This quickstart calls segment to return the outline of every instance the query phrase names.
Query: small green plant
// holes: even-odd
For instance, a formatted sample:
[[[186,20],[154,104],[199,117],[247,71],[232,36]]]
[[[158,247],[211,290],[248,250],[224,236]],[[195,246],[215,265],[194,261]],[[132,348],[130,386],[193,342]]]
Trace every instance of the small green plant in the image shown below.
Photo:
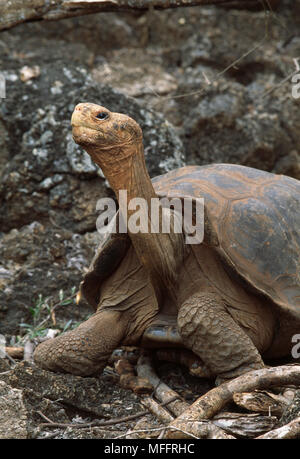
[[[66,296],[64,291],[61,289],[58,294],[59,301],[55,301],[53,297],[44,297],[40,293],[33,307],[28,308],[32,318],[32,323],[21,323],[20,325],[25,331],[25,336],[19,337],[19,342],[24,342],[36,338],[45,336],[50,326],[58,328],[57,327],[55,316],[55,311],[58,307],[67,306],[73,303],[76,296],[76,287],[72,287],[70,295]],[[77,327],[77,323],[74,323],[73,320],[69,320],[63,327],[63,331]]]

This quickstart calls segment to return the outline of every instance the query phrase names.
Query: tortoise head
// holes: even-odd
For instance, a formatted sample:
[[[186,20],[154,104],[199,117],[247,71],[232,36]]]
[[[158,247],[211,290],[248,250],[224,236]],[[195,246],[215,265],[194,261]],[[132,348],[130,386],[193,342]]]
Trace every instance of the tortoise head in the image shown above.
[[[126,115],[112,112],[101,106],[91,103],[80,103],[75,108],[71,120],[73,136],[75,142],[83,147],[100,167],[112,165],[134,154],[136,150],[134,145],[142,143],[142,131],[139,125],[133,119]]]

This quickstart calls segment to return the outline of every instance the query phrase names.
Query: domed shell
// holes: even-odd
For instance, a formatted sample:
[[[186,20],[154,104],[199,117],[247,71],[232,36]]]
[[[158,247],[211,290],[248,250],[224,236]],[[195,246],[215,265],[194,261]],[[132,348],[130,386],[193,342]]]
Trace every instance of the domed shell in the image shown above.
[[[210,226],[217,238],[216,249],[227,262],[249,283],[259,291],[271,298],[274,302],[299,316],[300,310],[300,181],[289,177],[270,173],[243,166],[227,164],[215,164],[201,167],[190,166],[175,170],[153,180],[154,188],[159,196],[203,198],[208,225],[205,223],[205,233]]]

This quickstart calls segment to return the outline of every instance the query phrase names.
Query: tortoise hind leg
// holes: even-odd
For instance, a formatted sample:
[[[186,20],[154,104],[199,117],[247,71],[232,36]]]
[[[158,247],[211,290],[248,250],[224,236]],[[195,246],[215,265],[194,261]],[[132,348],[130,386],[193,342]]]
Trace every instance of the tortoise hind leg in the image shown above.
[[[56,338],[50,339],[40,344],[36,349],[34,355],[34,360],[37,365],[47,370],[59,372],[65,372],[83,376],[91,375],[101,371],[104,368],[109,357],[113,351],[121,342],[125,333],[126,327],[126,322],[121,317],[121,313],[114,311],[99,311],[93,315],[74,330],[64,333]]]
[[[249,337],[246,333],[233,319],[220,299],[216,296],[210,293],[197,293],[188,298],[180,307],[178,315],[178,328],[185,346],[190,349],[202,359],[209,368],[212,374],[217,376],[217,383],[236,377],[248,371],[263,368],[264,364],[258,351]]]

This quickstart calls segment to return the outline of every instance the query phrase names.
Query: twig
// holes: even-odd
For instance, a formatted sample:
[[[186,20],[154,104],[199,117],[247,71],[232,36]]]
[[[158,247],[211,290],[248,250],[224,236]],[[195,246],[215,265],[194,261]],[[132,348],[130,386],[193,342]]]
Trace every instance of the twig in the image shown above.
[[[7,357],[11,362],[12,363],[14,364],[12,365],[16,365],[17,362],[14,360],[14,358],[7,353],[5,351],[5,357]]]
[[[66,428],[70,427],[75,428],[84,428],[107,426],[113,425],[125,422],[130,421],[144,415],[149,414],[149,411],[145,410],[138,413],[121,418],[118,418],[110,420],[104,421],[96,420],[86,423],[82,423],[78,424],[74,423],[56,423],[52,421],[47,423],[42,423],[41,422],[40,427],[53,427]]]
[[[164,437],[164,436],[166,429],[163,429],[160,434],[159,433],[158,439],[163,439]]]
[[[120,435],[114,438],[117,439],[121,438],[129,434],[133,433],[158,431],[164,431],[166,428],[166,426],[162,426],[164,427],[154,428],[145,429],[130,431],[132,432],[127,432],[124,434]],[[184,434],[189,434],[183,430],[174,428]],[[191,435],[192,438],[198,439],[200,438],[193,435]]]
[[[219,386],[211,390],[201,397],[195,402],[181,415],[169,425],[170,430],[172,427],[183,428],[194,434],[198,432],[199,422],[204,419],[210,419],[225,406],[228,402],[232,401],[234,393],[252,391],[256,389],[265,389],[271,386],[276,386],[300,384],[300,365],[286,365],[272,368],[266,368],[249,372]],[[166,434],[166,438],[176,438],[176,432],[169,430]]]
[[[126,434],[125,438],[128,439],[136,439],[141,438],[139,433],[137,431],[144,429],[145,429],[149,426],[151,429],[151,425],[149,420],[147,416],[144,416],[139,419],[133,427],[128,428]]]
[[[38,414],[49,423],[53,424],[55,423],[51,420],[45,415],[40,411],[37,411]]]
[[[51,0],[51,2],[41,2],[41,0],[34,0],[23,2],[16,0],[12,0],[9,2],[2,0],[0,3],[0,30],[8,29],[20,23],[37,20],[56,20],[70,17],[79,16],[101,12],[114,12],[143,10],[147,10],[151,7],[161,9],[193,6],[214,5],[223,5],[232,1],[230,0],[136,0]],[[242,4],[250,1],[256,4],[258,0],[238,0]]]
[[[6,354],[13,358],[20,359],[24,358],[23,357],[24,352],[24,348],[23,347],[7,346],[9,347],[5,347],[5,350]]]
[[[220,77],[224,75],[229,69],[236,67],[236,65],[251,54],[257,50],[262,47],[269,37],[269,27],[270,17],[267,12],[271,12],[275,16],[274,12],[270,4],[269,0],[267,0],[268,10],[263,1],[263,4],[266,15],[265,28],[265,32],[264,36],[260,42],[255,45],[250,49],[237,58],[234,62],[230,63],[226,68],[216,74],[213,79],[208,79],[205,73],[203,71],[204,81],[207,87],[197,90],[181,94],[174,95],[168,96],[161,96],[157,94],[158,99],[154,105],[165,101],[170,100],[188,97],[198,95],[198,96],[203,95],[206,93],[208,87],[210,87],[213,83],[218,81]]]
[[[82,423],[78,424],[72,423],[56,423],[52,421],[39,411],[37,411],[43,418],[47,420],[47,423],[41,423],[39,427],[53,427],[66,428],[70,427],[75,428],[83,428],[107,426],[113,425],[125,422],[130,421],[139,417],[150,414],[148,410],[144,410],[144,411],[123,417],[105,421],[97,420],[92,421],[88,423]],[[160,406],[164,406],[174,401],[174,399],[170,399],[170,400],[164,403],[160,404]]]
[[[202,429],[199,433],[199,436],[193,435],[195,434],[190,433],[184,429],[179,428],[175,427],[171,429],[177,433],[177,438],[190,438],[199,439],[203,438],[218,439],[235,439],[235,437],[226,433],[220,428],[208,421],[202,421]],[[117,439],[121,438],[131,433],[133,433],[159,431],[162,433],[162,437],[160,434],[160,438],[164,438],[164,431],[170,427],[164,426],[159,428],[153,428],[137,430],[132,431],[115,437]]]
[[[290,80],[293,76],[299,73],[299,69],[297,67],[297,70],[296,70],[288,75],[288,76],[283,79],[277,84],[273,86],[273,87],[261,94],[262,99],[263,98],[269,95],[280,87],[285,83]]]
[[[180,399],[179,395],[165,384],[159,378],[155,373],[149,357],[143,354],[139,359],[137,367],[137,373],[148,379],[155,388],[154,393],[157,398],[162,401],[166,400],[164,404],[168,403],[170,411],[177,416],[181,414],[190,407],[188,404]],[[196,434],[189,435],[184,425],[178,426],[180,427],[175,426],[176,435],[182,435],[194,438],[215,438],[213,439],[222,438],[236,438],[229,434],[228,434],[221,428],[208,421],[202,421],[200,430],[199,428]],[[171,425],[173,426],[176,421],[175,419],[169,426],[165,426],[165,429],[169,429]],[[161,433],[160,438],[165,438],[165,430]],[[172,398],[176,397],[179,399],[172,403]]]
[[[255,438],[258,439],[285,439],[300,438],[300,417],[297,417],[289,423],[279,428],[275,429],[257,437]]]
[[[209,80],[209,85],[205,80],[205,82],[209,87],[215,82],[229,70],[237,65],[241,61],[248,56],[258,49],[262,47],[262,46],[266,41],[268,37],[268,31],[261,41],[254,46],[249,50],[244,53],[238,58],[224,69],[216,74],[215,77]],[[172,99],[177,99],[192,96],[199,95],[203,95],[207,91],[206,87],[201,89],[181,94],[168,96],[158,96],[159,100],[155,103],[160,103]]]
[[[174,417],[165,409],[152,398],[150,397],[146,397],[142,399],[141,400],[142,405],[146,407],[148,410],[150,412],[160,421],[164,423],[169,423],[173,421]]]
[[[137,371],[138,375],[148,380],[153,386],[155,388],[154,393],[155,395],[163,404],[168,403],[169,405],[169,410],[176,416],[180,415],[183,411],[189,407],[189,406],[186,402],[182,401],[180,396],[168,386],[160,380],[160,379],[155,373],[153,367],[152,369],[151,361],[148,357],[144,355],[139,358],[137,366]],[[174,399],[176,396],[177,400],[172,402],[171,399],[175,400]]]

